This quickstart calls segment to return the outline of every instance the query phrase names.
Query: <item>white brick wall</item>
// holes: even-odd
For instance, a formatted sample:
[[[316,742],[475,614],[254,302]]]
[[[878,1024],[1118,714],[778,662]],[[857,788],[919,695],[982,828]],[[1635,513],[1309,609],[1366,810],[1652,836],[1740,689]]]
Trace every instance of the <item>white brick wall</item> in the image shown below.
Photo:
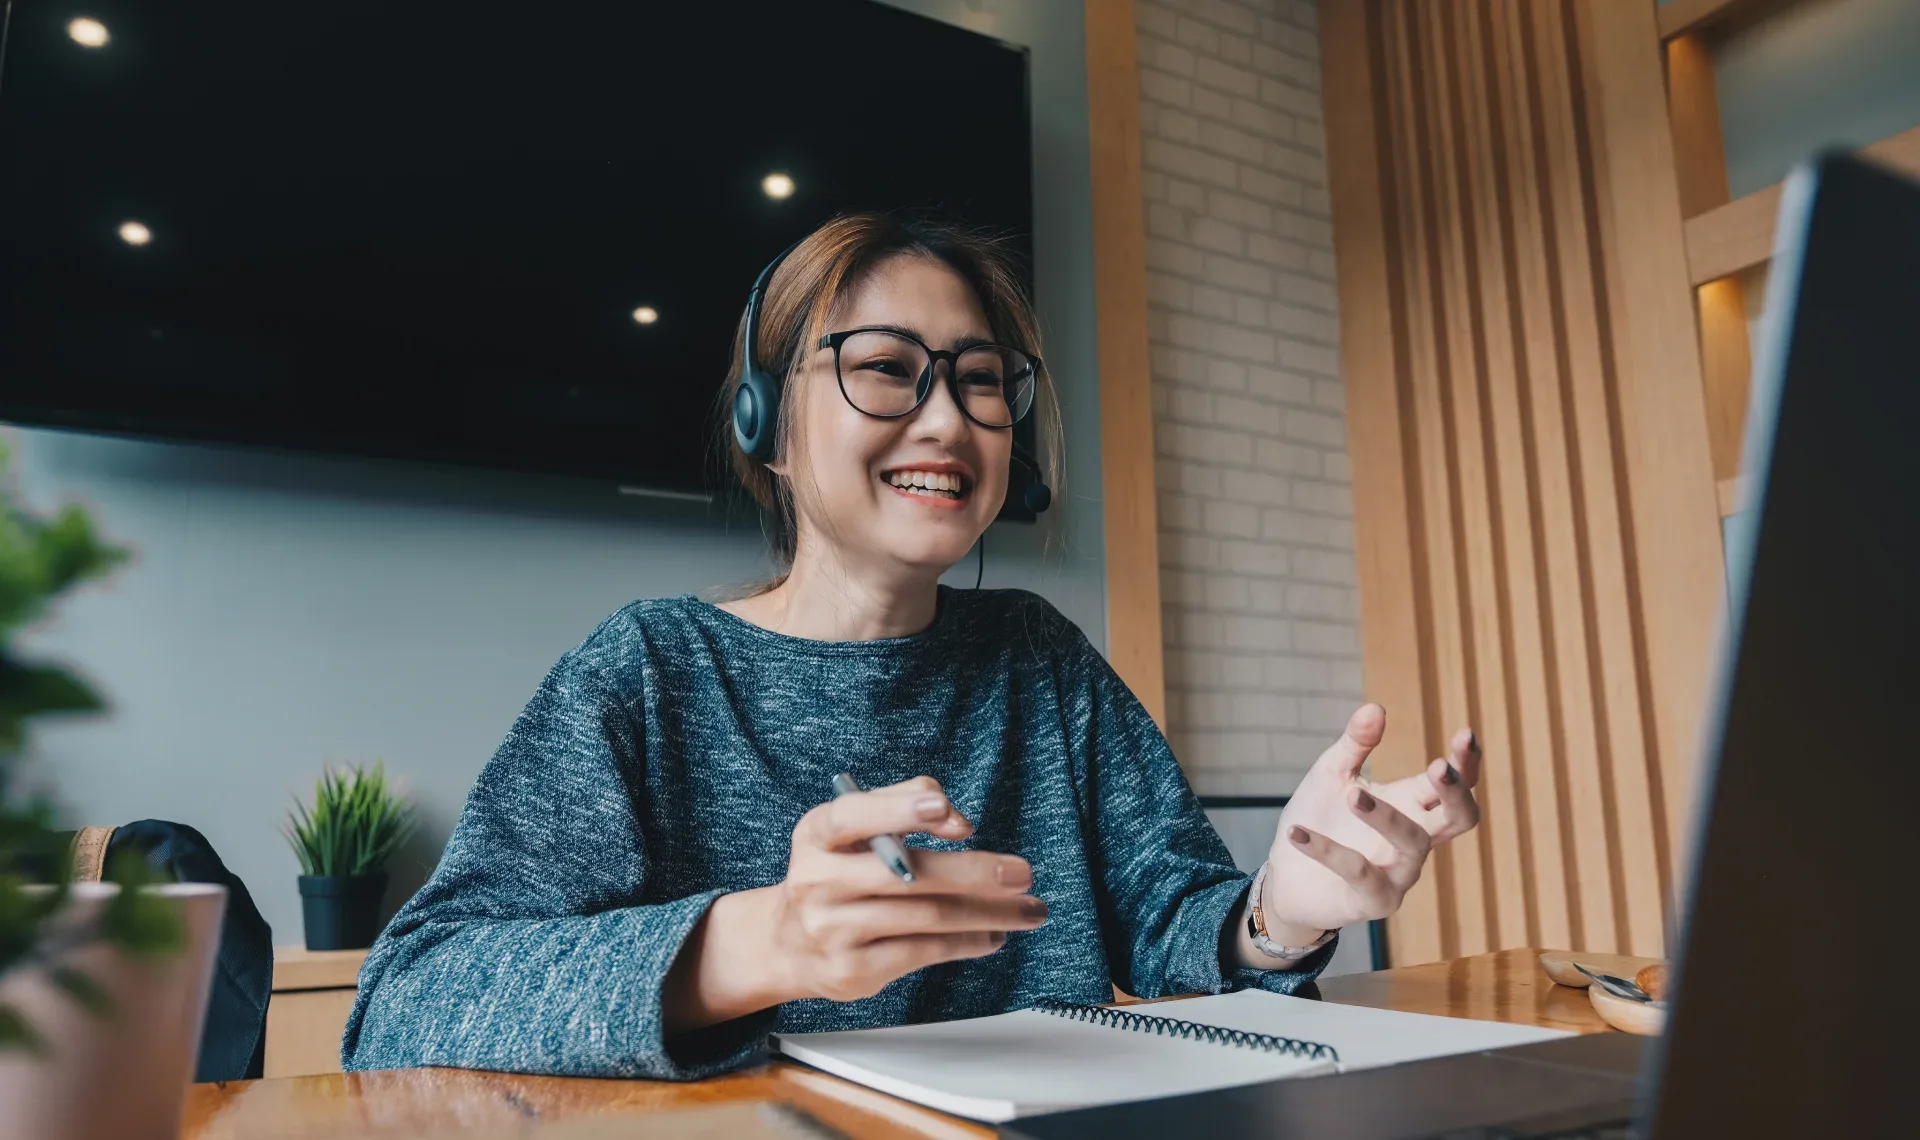
[[[1170,738],[1191,780],[1202,794],[1286,794],[1361,699],[1350,480],[1339,370],[1334,266],[1325,173],[1315,4],[1303,0],[1136,0],[1163,594]]]

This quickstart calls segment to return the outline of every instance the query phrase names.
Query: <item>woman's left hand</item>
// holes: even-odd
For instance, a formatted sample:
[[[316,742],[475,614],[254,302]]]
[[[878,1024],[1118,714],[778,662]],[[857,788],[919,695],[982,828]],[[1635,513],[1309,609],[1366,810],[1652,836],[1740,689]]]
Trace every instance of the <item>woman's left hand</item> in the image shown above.
[[[1471,791],[1480,778],[1481,751],[1475,734],[1464,728],[1453,734],[1446,757],[1434,759],[1421,774],[1378,785],[1359,774],[1363,763],[1385,735],[1385,710],[1371,703],[1354,712],[1341,738],[1320,756],[1285,807],[1271,850],[1262,906],[1270,937],[1309,940],[1321,931],[1391,915],[1418,878],[1431,848],[1476,827],[1481,814]]]

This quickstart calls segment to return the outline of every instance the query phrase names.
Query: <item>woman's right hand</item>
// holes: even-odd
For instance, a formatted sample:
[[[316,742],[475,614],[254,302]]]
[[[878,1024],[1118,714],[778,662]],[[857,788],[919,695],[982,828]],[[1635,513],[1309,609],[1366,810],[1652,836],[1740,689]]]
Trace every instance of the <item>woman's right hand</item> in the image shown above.
[[[867,847],[874,835],[923,832],[951,840],[965,839],[974,829],[932,778],[922,776],[887,787],[829,800],[808,812],[794,828],[787,878],[772,887],[720,896],[688,940],[668,977],[666,1001],[669,1032],[679,1032],[729,1019],[788,1000],[818,998],[847,1001],[869,996],[903,975],[940,962],[985,956],[1003,945],[1008,931],[1033,929],[1046,922],[1047,905],[1027,893],[1032,883],[1031,865],[1019,857],[986,852],[909,849],[916,881],[903,883]]]

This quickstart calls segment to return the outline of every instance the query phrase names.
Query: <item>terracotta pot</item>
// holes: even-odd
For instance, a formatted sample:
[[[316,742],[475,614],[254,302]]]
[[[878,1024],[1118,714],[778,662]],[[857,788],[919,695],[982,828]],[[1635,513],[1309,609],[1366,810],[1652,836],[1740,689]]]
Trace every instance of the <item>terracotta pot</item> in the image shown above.
[[[16,969],[0,977],[0,1000],[17,1007],[48,1043],[48,1056],[0,1051],[0,1140],[174,1140],[179,1134],[183,1098],[194,1071],[227,895],[226,887],[206,884],[173,884],[147,888],[171,901],[181,916],[185,941],[179,953],[150,960],[130,957],[97,942],[66,952],[57,962],[83,971],[108,993],[115,1012],[104,1018],[89,1013],[48,982],[44,969]],[[77,883],[67,906],[54,921],[61,929],[95,922],[117,885]]]

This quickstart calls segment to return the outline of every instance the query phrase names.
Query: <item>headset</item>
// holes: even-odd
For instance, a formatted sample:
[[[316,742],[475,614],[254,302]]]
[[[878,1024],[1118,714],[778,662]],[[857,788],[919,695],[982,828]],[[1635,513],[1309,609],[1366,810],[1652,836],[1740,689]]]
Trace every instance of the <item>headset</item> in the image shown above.
[[[732,425],[736,442],[744,454],[763,465],[775,457],[777,429],[784,386],[782,374],[763,368],[757,358],[757,335],[762,299],[773,273],[799,243],[795,242],[779,253],[756,277],[749,294],[743,327],[744,342],[741,377],[732,403]],[[1049,509],[1053,497],[1037,458],[1017,441],[1012,444],[1012,461],[1026,469],[1031,477],[1022,497],[1026,508],[1036,515]]]

